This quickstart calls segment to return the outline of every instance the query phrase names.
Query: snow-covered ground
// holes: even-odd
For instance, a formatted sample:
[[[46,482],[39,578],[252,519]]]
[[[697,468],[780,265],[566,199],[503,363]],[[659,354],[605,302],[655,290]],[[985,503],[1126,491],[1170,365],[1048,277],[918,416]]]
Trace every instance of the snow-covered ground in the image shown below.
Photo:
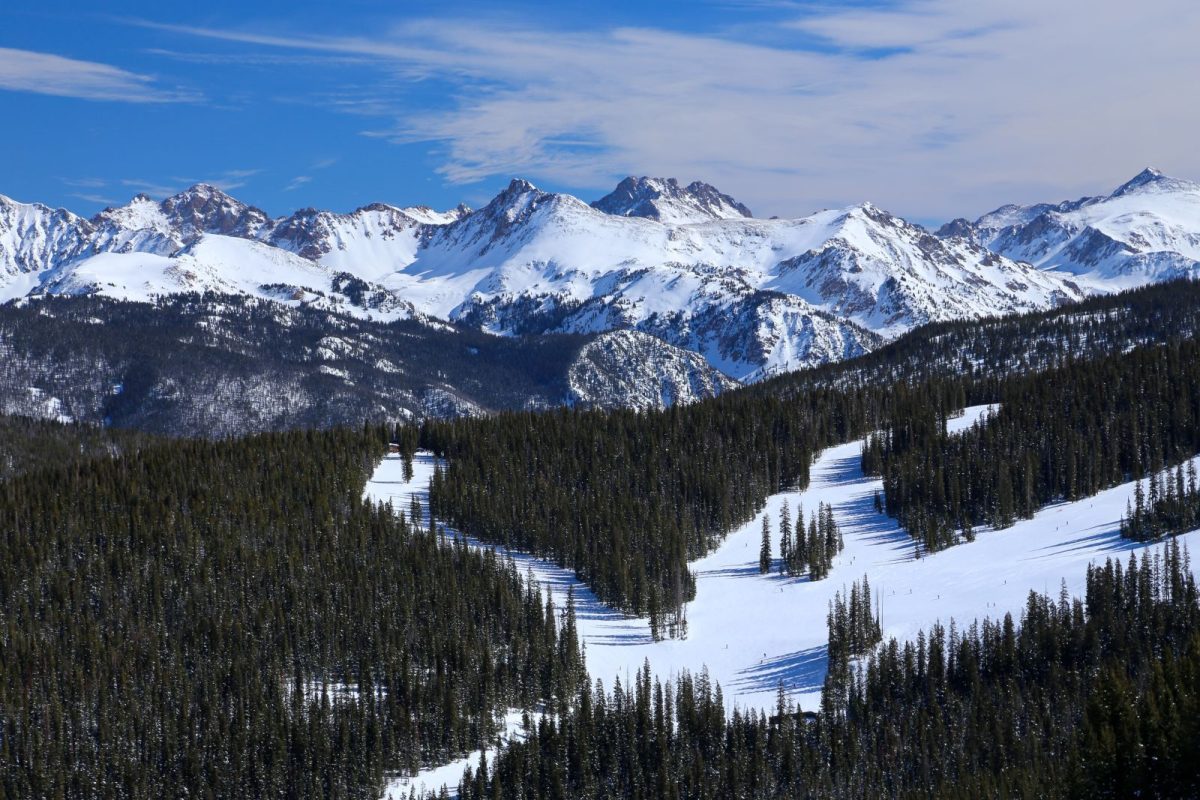
[[[423,770],[415,776],[400,776],[390,779],[382,800],[407,800],[414,789],[420,795],[427,792],[440,790],[443,786],[456,788],[461,780],[465,769],[468,765],[474,770],[478,769],[485,750],[476,750],[464,757],[442,765]],[[519,741],[524,741],[523,711],[519,710],[509,710],[504,717],[503,727],[498,738],[503,742],[515,739]],[[498,753],[498,745],[486,749],[488,760],[491,764]],[[539,720],[537,715],[531,715],[531,724],[536,726]]]
[[[778,518],[785,499],[794,517],[801,505],[809,516],[821,502],[832,504],[846,543],[827,579],[815,582],[757,571],[762,514],[729,535],[717,550],[691,564],[697,578],[697,596],[687,607],[688,639],[652,642],[647,620],[627,617],[605,606],[568,571],[519,553],[512,553],[523,572],[528,566],[562,606],[568,586],[575,586],[578,627],[584,641],[589,672],[610,688],[616,675],[626,684],[647,659],[660,679],[704,667],[721,684],[728,707],[773,709],[779,684],[806,709],[816,709],[827,663],[826,612],[833,595],[867,574],[874,594],[881,597],[884,636],[909,639],[938,620],[968,625],[977,618],[1019,615],[1031,590],[1056,594],[1064,578],[1070,594],[1083,596],[1087,564],[1144,547],[1120,538],[1117,526],[1135,487],[1131,482],[1075,503],[1055,504],[1003,531],[979,530],[976,541],[915,559],[914,541],[890,518],[874,510],[873,497],[882,482],[862,475],[859,441],[825,450],[813,466],[809,489],[772,496],[767,502],[778,557]],[[424,501],[435,461],[423,452],[415,460],[413,481],[404,483],[400,458],[386,457],[368,483],[365,495],[407,511],[413,494]],[[970,426],[988,407],[972,407],[949,426],[953,432]],[[1200,554],[1200,530],[1179,538]]]

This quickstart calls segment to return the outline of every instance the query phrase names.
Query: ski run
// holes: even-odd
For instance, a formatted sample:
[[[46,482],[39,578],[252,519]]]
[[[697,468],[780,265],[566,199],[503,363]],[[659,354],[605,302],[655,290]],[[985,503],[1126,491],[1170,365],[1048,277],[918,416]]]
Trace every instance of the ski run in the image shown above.
[[[806,710],[817,710],[827,663],[827,612],[835,594],[866,575],[880,606],[884,639],[910,640],[937,621],[965,626],[985,618],[1019,617],[1031,591],[1057,596],[1064,584],[1070,595],[1083,596],[1087,566],[1149,547],[1121,538],[1117,528],[1136,487],[1133,481],[1076,502],[1053,504],[1003,530],[978,529],[976,541],[925,555],[893,519],[874,510],[875,491],[882,491],[881,480],[863,475],[860,464],[861,440],[826,449],[812,467],[809,488],[771,495],[757,517],[731,533],[715,551],[691,564],[696,577],[696,598],[686,606],[687,639],[653,641],[647,619],[630,617],[605,606],[571,571],[519,552],[498,551],[513,557],[522,573],[530,572],[564,609],[568,587],[574,587],[578,628],[590,675],[610,689],[616,677],[626,686],[647,660],[658,679],[668,680],[683,671],[706,671],[721,686],[728,709],[774,709],[779,686]],[[793,521],[802,507],[807,520],[821,503],[831,504],[846,545],[821,581],[783,576],[778,568],[780,511],[786,501]],[[367,483],[365,497],[407,511],[415,496],[427,510],[428,485],[436,464],[432,454],[420,451],[414,459],[412,480],[405,482],[401,457],[386,456]],[[478,766],[479,751],[465,758],[390,783],[387,797],[406,797],[411,789],[455,787],[466,765]],[[763,513],[770,517],[774,566],[766,575],[758,570]],[[990,410],[988,406],[975,406],[949,424],[950,431],[967,429]],[[501,739],[521,734],[521,713],[509,713]],[[1178,537],[1200,560],[1200,530]],[[469,538],[472,547],[490,546]]]

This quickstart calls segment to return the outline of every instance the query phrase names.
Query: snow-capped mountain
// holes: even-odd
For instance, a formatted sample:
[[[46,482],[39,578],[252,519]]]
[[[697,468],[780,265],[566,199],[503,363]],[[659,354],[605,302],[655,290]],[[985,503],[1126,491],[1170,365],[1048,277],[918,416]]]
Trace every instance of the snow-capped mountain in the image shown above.
[[[0,194],[0,284],[3,288],[0,298],[5,299],[21,296],[36,288],[39,275],[59,264],[69,262],[87,251],[90,245],[93,229],[87,221],[63,209],[52,209],[41,204],[19,204]]]
[[[570,195],[544,192],[518,179],[478,211],[461,207],[447,212],[373,204],[347,214],[307,209],[275,219],[211,186],[199,185],[158,203],[144,195],[85,220],[61,210],[0,199],[0,300],[40,293],[96,293],[128,299],[206,290],[255,296],[386,320],[411,317],[462,322],[498,335],[636,330],[698,354],[735,380],[753,381],[775,372],[853,357],[918,324],[1045,308],[1083,296],[1088,289],[1069,271],[1048,270],[988,250],[977,226],[966,222],[963,236],[935,236],[868,203],[792,219],[754,219],[738,201],[699,181],[683,186],[673,179],[627,178],[612,193],[590,205]]]
[[[754,216],[747,207],[708,184],[696,181],[683,188],[675,178],[631,177],[621,181],[612,193],[590,204],[596,209],[612,215],[643,217],[666,223],[683,224],[723,219],[748,218]]]
[[[1200,274],[1200,183],[1171,177],[1149,167],[1108,195],[1052,204],[1042,203],[1029,206],[1005,205],[971,223],[958,219],[941,228],[938,235],[971,238],[994,252],[1044,268],[1071,273],[1092,289],[1119,288]]]
[[[876,346],[879,331],[891,335],[925,322],[1047,307],[1083,295],[1070,281],[997,256],[970,242],[945,242],[868,204],[794,220],[722,219],[678,225],[608,213],[568,195],[543,192],[525,181],[514,181],[486,206],[454,223],[433,230],[409,267],[388,277],[383,283],[432,316],[459,320],[499,333],[588,332],[630,328],[654,334],[673,344],[700,352],[714,365],[737,379],[752,379],[770,372],[850,357]]]

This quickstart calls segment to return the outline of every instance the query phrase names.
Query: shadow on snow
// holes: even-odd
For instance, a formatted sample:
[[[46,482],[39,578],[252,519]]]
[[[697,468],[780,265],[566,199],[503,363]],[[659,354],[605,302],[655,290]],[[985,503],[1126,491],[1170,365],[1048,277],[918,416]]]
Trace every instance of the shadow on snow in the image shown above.
[[[752,691],[771,691],[782,685],[786,693],[816,691],[822,688],[828,665],[827,646],[818,646],[762,660],[758,663],[740,670],[734,684],[737,688]]]

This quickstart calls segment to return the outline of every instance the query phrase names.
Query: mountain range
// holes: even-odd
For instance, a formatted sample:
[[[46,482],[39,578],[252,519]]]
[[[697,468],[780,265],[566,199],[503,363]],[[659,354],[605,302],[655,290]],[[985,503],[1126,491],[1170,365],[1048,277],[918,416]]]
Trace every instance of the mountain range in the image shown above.
[[[504,336],[635,331],[650,337],[594,345],[609,361],[640,353],[655,340],[701,355],[722,377],[698,377],[704,392],[784,371],[852,358],[925,323],[1048,309],[1086,296],[1200,273],[1200,185],[1147,169],[1106,196],[1026,206],[1006,205],[973,221],[957,219],[933,232],[867,203],[791,219],[755,219],[747,207],[706,183],[627,177],[614,191],[590,204],[567,194],[545,192],[518,178],[477,211],[461,206],[450,211],[372,204],[346,214],[309,208],[276,218],[202,183],[160,202],[144,195],[86,219],[65,210],[0,198],[0,302],[47,295],[95,294],[131,301],[199,291],[239,295],[386,322],[409,318],[435,326],[448,322]],[[665,401],[658,385],[633,392]]]

